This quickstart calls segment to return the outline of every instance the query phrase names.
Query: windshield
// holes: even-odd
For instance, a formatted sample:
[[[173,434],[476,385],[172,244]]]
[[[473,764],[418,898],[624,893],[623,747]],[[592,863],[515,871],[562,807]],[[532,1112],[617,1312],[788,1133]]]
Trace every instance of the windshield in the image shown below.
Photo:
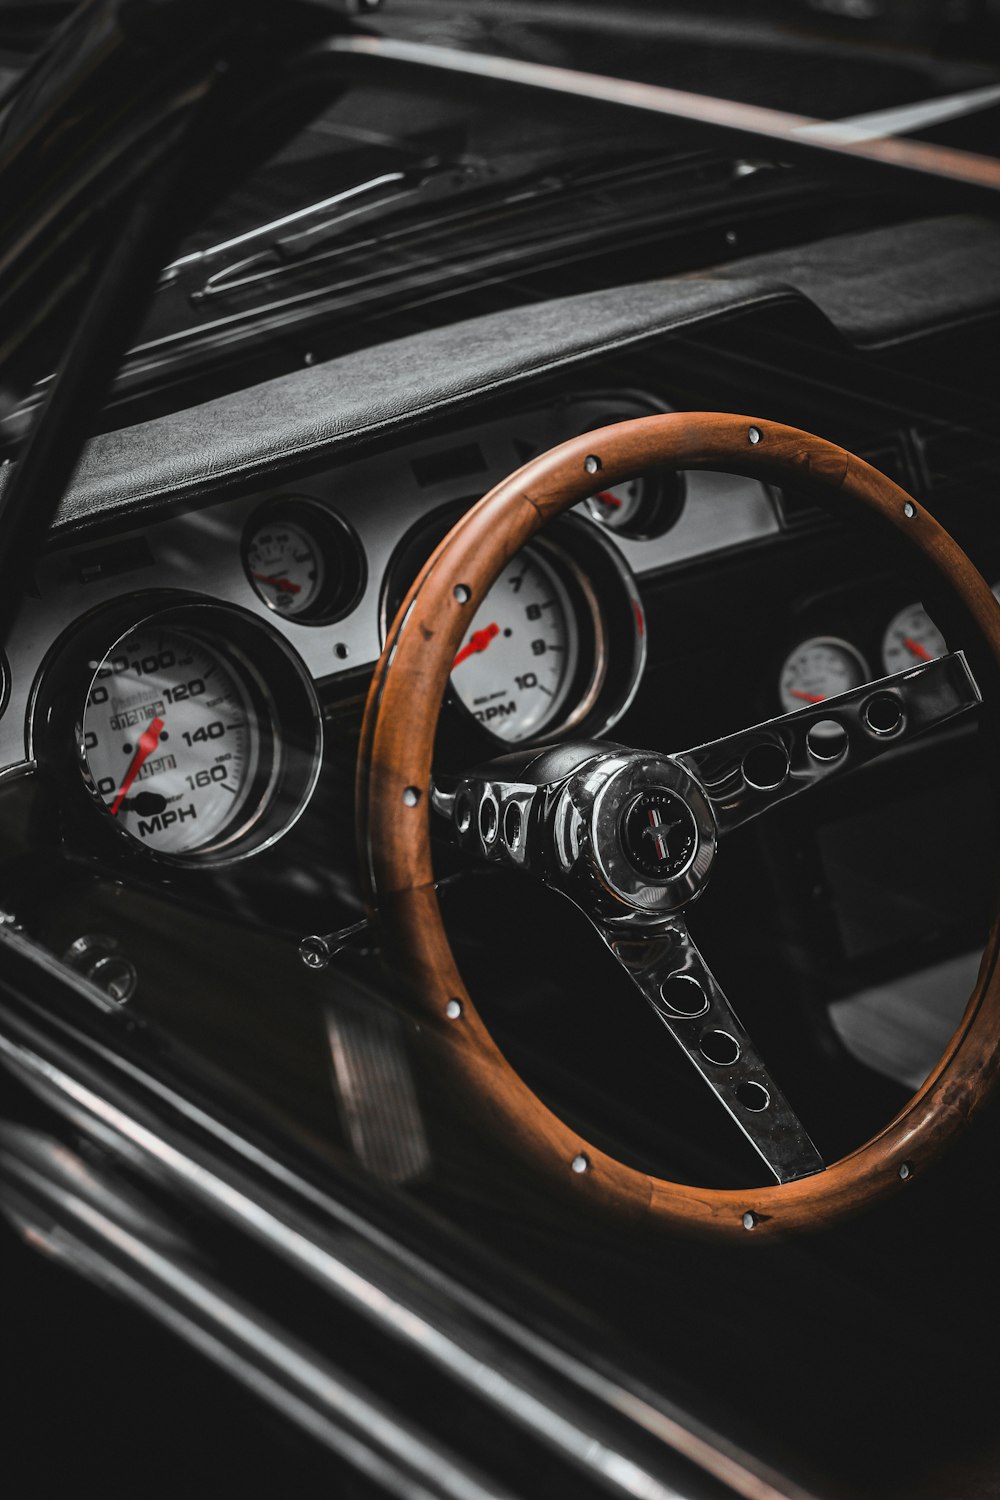
[[[480,313],[579,291],[736,261],[773,245],[811,238],[827,224],[887,224],[918,211],[926,187],[918,180],[846,177],[831,160],[790,150],[781,141],[735,136],[698,124],[699,101],[727,100],[772,111],[805,141],[851,145],[893,136],[988,155],[997,149],[999,71],[960,29],[895,31],[885,26],[859,40],[826,16],[747,19],[744,9],[711,15],[564,13],[554,6],[540,22],[536,7],[506,7],[502,22],[485,7],[446,21],[407,9],[375,19],[385,37],[512,61],[572,67],[674,89],[696,118],[652,120],[519,91],[512,109],[490,89],[445,89],[440,76],[352,86],[188,236],[173,259],[118,385],[134,397],[166,385],[179,392],[208,368],[235,370],[241,360],[260,375]]]

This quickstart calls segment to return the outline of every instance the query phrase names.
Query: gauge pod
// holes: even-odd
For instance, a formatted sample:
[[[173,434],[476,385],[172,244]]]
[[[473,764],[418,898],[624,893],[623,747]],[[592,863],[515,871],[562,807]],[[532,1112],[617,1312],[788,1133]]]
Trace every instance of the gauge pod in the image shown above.
[[[564,517],[512,558],[478,608],[454,661],[447,701],[480,732],[483,752],[494,753],[498,745],[544,744],[571,732],[591,737],[603,734],[621,718],[635,695],[646,659],[645,616],[632,573],[616,548],[593,527],[576,517]],[[408,537],[392,565],[383,606],[384,627],[395,612],[409,584],[454,517],[437,518]]]
[[[264,604],[276,614],[302,624],[327,624],[342,617],[354,606],[363,588],[365,576],[364,556],[356,536],[346,522],[324,505],[306,497],[285,495],[270,500],[253,513],[245,529],[242,547],[244,569],[251,587]]]
[[[660,536],[673,527],[679,518],[684,505],[685,493],[684,475],[680,472],[651,472],[600,490],[581,503],[591,517],[608,530],[633,540],[646,540]]]
[[[598,490],[579,504],[579,509],[609,532],[633,540],[649,540],[663,535],[677,523],[684,507],[686,487],[683,471],[660,470],[649,471]],[[675,410],[647,392],[625,390],[616,392],[591,392],[571,397],[566,405],[565,420],[574,436],[620,422]]]
[[[34,694],[30,718],[31,748],[42,770],[54,775],[71,816],[76,809],[104,838],[151,859],[190,866],[240,859],[271,845],[297,821],[316,784],[322,752],[321,716],[312,683],[294,650],[264,622],[235,607],[174,595],[123,599],[77,623],[44,663]]]

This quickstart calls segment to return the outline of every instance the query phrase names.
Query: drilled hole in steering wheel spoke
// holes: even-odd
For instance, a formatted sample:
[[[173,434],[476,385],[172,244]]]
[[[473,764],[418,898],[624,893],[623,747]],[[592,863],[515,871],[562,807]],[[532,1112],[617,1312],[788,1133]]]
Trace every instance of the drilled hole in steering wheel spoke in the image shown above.
[[[809,753],[815,760],[822,762],[833,762],[845,755],[849,742],[847,731],[839,721],[830,718],[820,720],[809,729],[806,736],[806,742]]]
[[[731,1066],[739,1060],[741,1053],[739,1042],[730,1033],[720,1029],[710,1029],[703,1034],[699,1042],[699,1051],[707,1061],[721,1067]]]
[[[768,741],[751,747],[743,758],[742,765],[743,776],[749,786],[762,791],[776,790],[785,780],[789,771],[789,758],[784,746],[776,742]]]
[[[693,1018],[703,1014],[708,1010],[710,1003],[701,984],[694,977],[679,973],[668,977],[660,987],[660,998],[669,1012],[674,1016],[680,1018]]]

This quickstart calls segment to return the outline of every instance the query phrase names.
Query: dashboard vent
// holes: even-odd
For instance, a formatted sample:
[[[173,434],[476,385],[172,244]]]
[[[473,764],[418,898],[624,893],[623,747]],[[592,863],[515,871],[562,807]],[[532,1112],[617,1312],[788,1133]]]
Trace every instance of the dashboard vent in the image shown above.
[[[917,437],[923,453],[929,489],[938,496],[958,496],[964,494],[994,495],[1000,486],[1000,439],[972,429],[957,426],[924,432]]]

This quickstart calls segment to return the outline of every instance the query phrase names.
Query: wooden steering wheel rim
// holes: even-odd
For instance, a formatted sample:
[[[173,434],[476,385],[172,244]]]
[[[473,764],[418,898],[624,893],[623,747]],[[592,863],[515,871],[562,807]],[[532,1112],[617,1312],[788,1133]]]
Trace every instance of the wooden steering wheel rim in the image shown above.
[[[924,553],[960,599],[1000,669],[1000,608],[986,583],[948,532],[890,479],[846,451],[818,437],[772,422],[730,414],[672,413],[623,422],[576,438],[534,459],[494,488],[460,520],[427,561],[393,621],[367,700],[358,761],[358,837],[363,882],[390,960],[408,980],[417,1015],[443,1038],[448,1064],[480,1101],[494,1129],[544,1175],[596,1208],[718,1235],[769,1234],[822,1227],[905,1187],[938,1157],[983,1103],[997,1077],[1000,1029],[999,923],[994,915],[976,985],[963,1016],[932,1074],[894,1119],[868,1142],[813,1177],[751,1189],[709,1189],[657,1179],[603,1154],[555,1116],[525,1084],[493,1042],[465,988],[444,931],[433,882],[429,837],[431,764],[437,719],[454,657],[480,603],[509,560],[548,520],[595,492],[657,468],[723,470],[830,497],[849,496],[882,515]],[[586,1171],[570,1166],[583,1156]]]

